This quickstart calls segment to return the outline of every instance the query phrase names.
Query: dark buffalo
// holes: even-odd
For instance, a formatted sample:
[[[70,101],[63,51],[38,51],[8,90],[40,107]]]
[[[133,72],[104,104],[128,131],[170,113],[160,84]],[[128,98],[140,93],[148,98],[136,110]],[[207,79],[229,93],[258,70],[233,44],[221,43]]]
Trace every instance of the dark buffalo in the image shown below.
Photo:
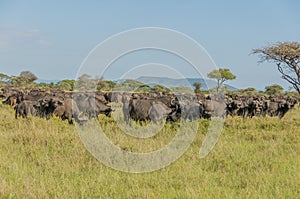
[[[93,118],[98,116],[99,114],[103,114],[109,117],[112,111],[111,107],[106,104],[101,100],[93,94],[89,94],[81,93],[80,94],[74,95],[73,98],[77,105],[80,111],[87,115],[89,118]]]
[[[33,116],[37,116],[38,115],[38,111],[37,107],[39,106],[38,102],[25,100],[15,106],[15,117],[17,120],[18,116],[22,116],[24,118],[28,117],[29,115]]]
[[[40,105],[39,107],[40,117],[48,119],[52,116],[54,111],[59,105],[63,105],[64,103],[62,99],[57,98],[53,97],[55,98],[47,98],[39,100]]]
[[[163,103],[159,101],[155,101],[151,103],[151,106],[149,112],[149,118],[152,122],[156,123],[163,120],[164,118],[165,120],[172,111],[172,109],[168,107]]]
[[[53,113],[57,116],[61,118],[63,120],[67,119],[69,124],[73,124],[73,122],[72,118],[74,118],[76,123],[82,124],[86,123],[88,119],[88,118],[84,116],[84,114],[80,112],[78,107],[75,101],[71,98],[66,98],[63,103],[64,104],[60,104],[54,109]]]
[[[129,109],[128,113],[130,118],[136,121],[143,121],[150,120],[155,123],[162,119],[167,117],[167,115],[171,113],[172,110],[167,106],[165,104],[158,100],[148,99],[130,99],[129,104]]]

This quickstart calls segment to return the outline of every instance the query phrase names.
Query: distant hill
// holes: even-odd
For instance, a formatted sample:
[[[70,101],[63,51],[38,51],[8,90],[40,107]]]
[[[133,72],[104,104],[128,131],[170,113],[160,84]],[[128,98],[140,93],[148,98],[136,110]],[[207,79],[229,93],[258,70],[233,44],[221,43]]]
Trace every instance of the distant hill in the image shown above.
[[[143,76],[136,79],[136,80],[149,85],[152,86],[156,84],[159,84],[164,86],[167,87],[186,86],[192,88],[194,83],[197,82],[201,83],[201,89],[203,90],[207,90],[209,86],[210,89],[211,88],[216,86],[216,82],[212,80],[208,79],[196,78],[176,79],[164,77],[157,77]],[[238,89],[234,87],[227,84],[224,85],[227,86],[228,90],[238,90]]]

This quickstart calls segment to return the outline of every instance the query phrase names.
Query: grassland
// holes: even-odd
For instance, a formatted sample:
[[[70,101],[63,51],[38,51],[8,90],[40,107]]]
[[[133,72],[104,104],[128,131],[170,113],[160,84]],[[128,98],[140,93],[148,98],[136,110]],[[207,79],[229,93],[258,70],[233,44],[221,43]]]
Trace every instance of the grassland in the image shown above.
[[[290,112],[281,120],[274,118],[254,118],[250,119],[232,118],[227,119],[219,141],[211,153],[204,159],[198,158],[199,149],[205,137],[208,121],[201,120],[196,138],[185,154],[171,165],[155,172],[139,174],[132,174],[114,170],[105,166],[94,158],[85,148],[73,126],[54,118],[48,121],[37,118],[32,118],[15,120],[12,108],[0,104],[0,198],[300,198],[300,110],[296,109]],[[159,149],[173,137],[175,127],[171,125],[164,129],[162,133],[147,140],[142,140],[142,145],[138,140],[124,134],[116,127],[112,119],[105,119],[101,117],[100,120],[105,123],[106,133],[114,142],[124,149],[132,151]]]

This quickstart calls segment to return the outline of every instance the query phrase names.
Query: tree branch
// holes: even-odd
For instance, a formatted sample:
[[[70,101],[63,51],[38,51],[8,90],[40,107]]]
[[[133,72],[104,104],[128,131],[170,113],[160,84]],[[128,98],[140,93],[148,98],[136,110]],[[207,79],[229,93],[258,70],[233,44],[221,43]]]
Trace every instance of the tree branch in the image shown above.
[[[278,71],[282,74],[282,78],[289,82],[297,91],[300,95],[300,82],[299,82],[294,78],[284,73],[284,72],[282,68],[280,63],[277,63]]]

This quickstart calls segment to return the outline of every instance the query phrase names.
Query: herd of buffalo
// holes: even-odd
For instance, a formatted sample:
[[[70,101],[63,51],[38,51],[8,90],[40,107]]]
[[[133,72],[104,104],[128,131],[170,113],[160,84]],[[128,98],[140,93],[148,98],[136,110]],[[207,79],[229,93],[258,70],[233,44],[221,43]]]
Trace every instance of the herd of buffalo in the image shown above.
[[[89,119],[97,117],[100,113],[109,117],[114,110],[111,105],[115,103],[122,104],[122,109],[124,120],[129,124],[132,120],[139,121],[150,121],[155,123],[162,120],[172,121],[175,122],[181,119],[188,120],[194,120],[200,118],[210,119],[212,117],[242,116],[243,118],[257,116],[275,116],[282,118],[288,110],[294,107],[299,101],[299,99],[291,96],[265,96],[261,95],[253,96],[245,96],[236,94],[220,96],[212,95],[209,96],[201,94],[194,95],[149,93],[103,92],[64,92],[57,90],[46,91],[41,89],[31,89],[1,88],[0,96],[3,100],[3,103],[14,107],[15,113],[15,118],[21,117],[25,118],[29,115],[49,119],[54,115],[59,117],[63,120],[68,120],[69,124],[73,124],[73,120],[80,124],[86,123]]]

